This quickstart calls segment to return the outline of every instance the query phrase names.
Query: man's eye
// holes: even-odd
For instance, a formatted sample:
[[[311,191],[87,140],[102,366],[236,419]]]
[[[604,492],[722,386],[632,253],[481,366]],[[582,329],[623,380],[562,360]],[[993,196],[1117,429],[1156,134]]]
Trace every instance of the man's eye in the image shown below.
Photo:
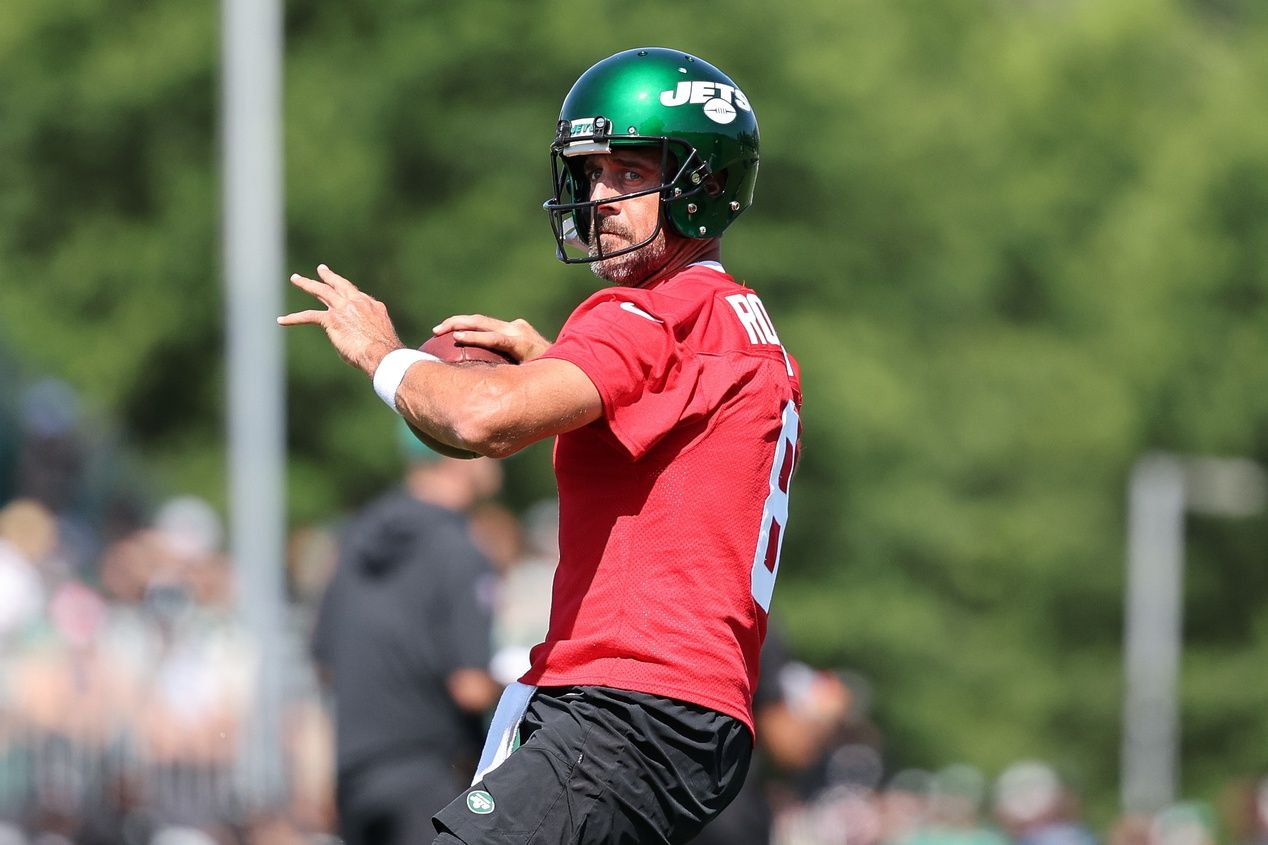
[[[640,172],[632,170],[626,170],[623,177],[628,182],[634,183],[637,182],[642,181],[643,176]]]

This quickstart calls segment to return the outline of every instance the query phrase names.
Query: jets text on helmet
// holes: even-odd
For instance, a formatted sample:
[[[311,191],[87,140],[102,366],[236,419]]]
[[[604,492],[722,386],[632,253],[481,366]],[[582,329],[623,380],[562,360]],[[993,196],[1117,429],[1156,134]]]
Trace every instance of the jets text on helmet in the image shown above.
[[[674,89],[660,92],[660,101],[662,105],[669,107],[681,106],[689,103],[702,104],[712,99],[721,99],[744,111],[753,111],[745,95],[737,88],[726,84],[709,81],[680,81]]]

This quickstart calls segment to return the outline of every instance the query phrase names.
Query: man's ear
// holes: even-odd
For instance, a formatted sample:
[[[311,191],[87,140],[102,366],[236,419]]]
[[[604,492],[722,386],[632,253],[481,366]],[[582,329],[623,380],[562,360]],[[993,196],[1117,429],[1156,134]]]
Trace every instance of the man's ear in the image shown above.
[[[726,179],[726,170],[719,173],[712,174],[705,179],[703,185],[705,193],[712,197],[717,197],[722,193],[725,187]]]

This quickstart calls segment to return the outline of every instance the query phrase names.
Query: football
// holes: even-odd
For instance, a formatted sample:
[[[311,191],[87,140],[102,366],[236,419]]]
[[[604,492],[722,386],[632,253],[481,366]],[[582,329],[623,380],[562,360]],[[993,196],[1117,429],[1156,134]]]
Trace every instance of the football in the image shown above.
[[[445,362],[460,365],[480,365],[484,366],[519,363],[511,357],[502,352],[484,347],[460,344],[455,341],[452,331],[429,338],[419,349]],[[411,431],[417,439],[433,451],[445,456],[462,459],[473,459],[479,457],[478,453],[456,448],[435,440],[425,434],[413,426],[409,425]]]
[[[456,364],[477,363],[496,364],[517,363],[513,358],[503,352],[479,346],[463,345],[456,342],[451,331],[430,338],[420,347],[420,351],[430,354],[443,361]]]

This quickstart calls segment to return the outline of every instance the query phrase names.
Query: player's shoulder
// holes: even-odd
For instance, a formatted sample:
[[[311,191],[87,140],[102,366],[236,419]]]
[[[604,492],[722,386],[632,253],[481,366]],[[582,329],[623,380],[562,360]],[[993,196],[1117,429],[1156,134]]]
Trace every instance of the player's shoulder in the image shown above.
[[[737,292],[748,292],[747,288],[739,284],[717,264],[693,264],[650,288],[616,287],[608,288],[593,295],[583,303],[578,312],[600,309],[611,311],[615,309],[661,322],[674,324],[691,323],[711,311],[720,297]]]
[[[706,261],[689,265],[660,284],[645,291],[654,296],[660,296],[671,299],[688,299],[694,301],[745,288],[718,262]]]

